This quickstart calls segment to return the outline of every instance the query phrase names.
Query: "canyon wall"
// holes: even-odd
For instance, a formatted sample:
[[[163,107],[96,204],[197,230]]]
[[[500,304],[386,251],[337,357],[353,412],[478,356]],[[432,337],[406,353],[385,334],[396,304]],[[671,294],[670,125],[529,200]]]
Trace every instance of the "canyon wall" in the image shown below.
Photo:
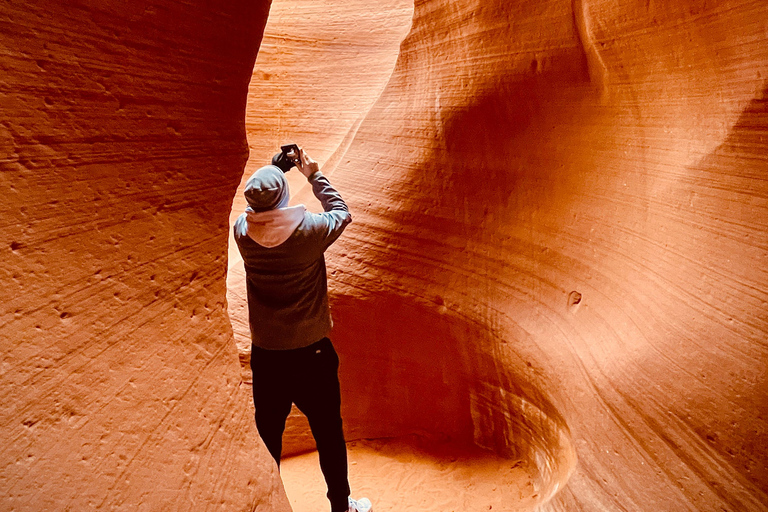
[[[226,247],[230,204],[247,158],[244,117],[247,88],[269,7],[268,1],[205,2],[137,1],[10,2],[0,6],[0,160],[2,248],[0,262],[0,508],[5,511],[122,510],[131,511],[290,510],[274,464],[255,433],[248,389],[242,387],[225,301]]]
[[[768,4],[760,0],[659,2],[586,0],[528,2],[419,0],[389,81],[359,125],[355,126],[323,169],[348,201],[355,221],[328,253],[336,343],[341,354],[345,423],[350,438],[397,436],[415,433],[454,443],[473,443],[530,463],[536,475],[536,491],[542,510],[749,511],[768,509],[768,98]],[[327,143],[323,135],[303,131],[300,142],[311,148]],[[285,119],[294,119],[313,107],[282,110]],[[271,132],[275,142],[298,132]],[[327,94],[320,83],[312,91],[318,100]],[[311,194],[304,188],[296,201],[306,201]],[[249,113],[249,124],[258,123],[258,114]],[[253,81],[251,95],[264,85]]]
[[[542,510],[747,511],[768,509],[768,84],[768,6],[761,0],[659,2],[586,0],[529,2],[418,0],[411,15],[403,1],[371,6],[328,2],[280,6],[285,17],[303,20],[295,29],[277,28],[269,47],[279,64],[255,69],[247,116],[254,169],[288,137],[314,151],[352,209],[354,222],[328,255],[347,430],[350,438],[424,435],[443,442],[478,445],[531,465]],[[254,431],[247,386],[242,385],[225,304],[227,218],[245,163],[246,91],[269,8],[267,2],[82,2],[5,2],[0,9],[0,141],[2,164],[0,319],[0,503],[4,510],[289,510],[277,473]],[[271,87],[270,115],[257,96]],[[294,201],[309,202],[305,188]]]

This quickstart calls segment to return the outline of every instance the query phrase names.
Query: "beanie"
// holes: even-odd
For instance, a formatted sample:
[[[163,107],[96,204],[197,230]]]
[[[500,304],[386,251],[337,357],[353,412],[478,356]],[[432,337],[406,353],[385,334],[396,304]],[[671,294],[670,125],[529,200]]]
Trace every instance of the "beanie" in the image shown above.
[[[269,165],[259,169],[250,177],[246,183],[244,194],[249,206],[254,212],[258,212],[270,210],[287,206],[290,197],[289,192],[288,184],[283,172],[277,167],[273,165]]]

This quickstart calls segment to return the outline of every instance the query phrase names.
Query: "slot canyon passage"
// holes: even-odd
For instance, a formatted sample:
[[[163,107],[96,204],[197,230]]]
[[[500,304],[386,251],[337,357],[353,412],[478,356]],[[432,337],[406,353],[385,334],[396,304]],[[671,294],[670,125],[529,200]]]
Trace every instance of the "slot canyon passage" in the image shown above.
[[[327,254],[335,343],[340,354],[344,420],[348,440],[379,457],[413,451],[412,465],[432,460],[426,474],[457,463],[470,485],[453,493],[473,497],[463,510],[487,510],[494,483],[502,488],[519,462],[531,481],[526,494],[493,503],[493,510],[596,511],[768,511],[768,4],[762,0],[656,2],[647,0],[447,1],[280,1],[176,2],[168,0],[39,2],[4,1],[0,8],[0,140],[2,167],[0,290],[0,510],[289,511],[291,507],[278,474],[253,425],[241,270],[228,244],[229,218],[243,207],[239,182],[272,156],[280,142],[299,142],[313,154],[350,206],[354,221]],[[286,445],[294,454],[309,448],[306,427],[293,415]],[[289,172],[295,200],[312,206],[309,191]],[[420,496],[403,495],[391,503],[418,510]],[[488,463],[460,456],[467,450],[486,450]],[[393,497],[399,489],[374,489]]]

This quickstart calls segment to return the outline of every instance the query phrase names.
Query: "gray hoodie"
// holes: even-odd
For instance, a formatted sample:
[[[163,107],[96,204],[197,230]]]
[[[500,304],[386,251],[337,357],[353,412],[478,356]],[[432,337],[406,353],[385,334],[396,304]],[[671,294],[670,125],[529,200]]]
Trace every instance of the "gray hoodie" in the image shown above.
[[[282,171],[273,166],[267,166],[256,172],[247,182],[245,194],[249,206],[234,224],[234,236],[245,265],[250,328],[253,344],[264,349],[280,350],[299,348],[310,345],[328,335],[332,325],[327,294],[327,280],[324,252],[336,240],[351,221],[351,216],[343,199],[319,171],[307,178],[325,213],[315,214],[307,211],[303,205],[288,208],[288,186]]]

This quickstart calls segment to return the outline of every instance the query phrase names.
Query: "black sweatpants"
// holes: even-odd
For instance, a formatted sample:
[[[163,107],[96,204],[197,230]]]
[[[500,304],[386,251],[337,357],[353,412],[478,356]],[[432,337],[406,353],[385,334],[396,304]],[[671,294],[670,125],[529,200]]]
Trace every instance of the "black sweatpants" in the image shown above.
[[[332,512],[347,512],[349,493],[347,456],[340,412],[340,390],[338,376],[339,358],[329,338],[323,339],[307,347],[289,350],[267,350],[252,346],[251,365],[253,373],[253,391],[256,424],[260,435],[279,467],[282,449],[282,440],[286,419],[289,414],[293,403],[307,416],[317,446],[320,464],[328,489],[327,496],[331,503]]]

